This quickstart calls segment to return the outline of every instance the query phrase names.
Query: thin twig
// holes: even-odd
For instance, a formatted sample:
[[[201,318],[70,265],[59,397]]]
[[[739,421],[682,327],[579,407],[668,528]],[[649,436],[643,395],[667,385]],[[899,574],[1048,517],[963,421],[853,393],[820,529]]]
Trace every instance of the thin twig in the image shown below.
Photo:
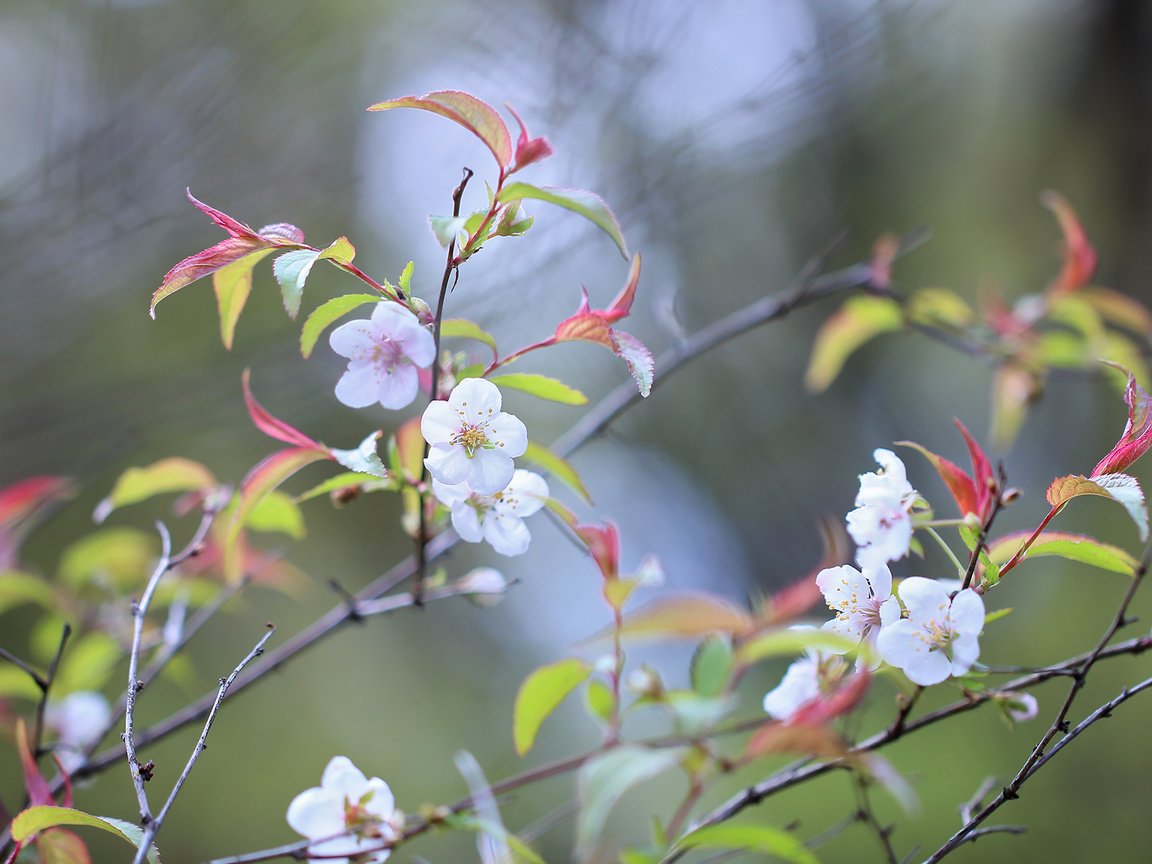
[[[876,838],[887,864],[899,864],[899,860],[891,843],[891,836],[894,826],[882,826],[876,817],[868,791],[868,779],[859,772],[853,772],[853,780],[857,797],[857,820],[865,825]]]
[[[133,864],[143,864],[148,852],[168,813],[201,754],[206,748],[206,740],[213,725],[224,697],[238,676],[249,663],[264,652],[264,646],[276,630],[273,624],[267,624],[267,631],[248,654],[235,668],[227,678],[221,678],[216,698],[203,727],[202,731],[185,767],[177,779],[162,809],[146,827]]]
[[[38,688],[43,692],[47,686],[45,679],[26,662],[0,646],[0,659],[6,660],[19,668],[26,674],[32,678]]]
[[[32,751],[37,757],[41,754],[44,729],[44,718],[50,689],[56,678],[61,660],[72,632],[71,624],[65,623],[62,629],[61,637],[44,681],[44,685],[41,689],[41,696],[37,704],[35,733],[33,739]]]

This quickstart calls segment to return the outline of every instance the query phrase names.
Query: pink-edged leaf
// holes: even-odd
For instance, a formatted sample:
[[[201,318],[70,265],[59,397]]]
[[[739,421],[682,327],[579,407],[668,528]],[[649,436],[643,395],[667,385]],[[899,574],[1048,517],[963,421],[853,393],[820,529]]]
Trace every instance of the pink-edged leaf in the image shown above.
[[[272,248],[264,248],[248,254],[219,269],[212,273],[214,291],[216,295],[219,314],[221,339],[225,348],[231,350],[238,319],[244,308],[251,291],[253,268],[264,258],[272,252]]]
[[[531,138],[525,124],[516,110],[510,105],[505,102],[505,106],[515,119],[519,127],[519,134],[515,149],[514,166],[508,171],[509,175],[529,165],[542,160],[552,155],[554,151],[548,140],[542,137]]]
[[[623,331],[612,329],[611,334],[614,353],[625,362],[641,396],[646,397],[650,394],[654,381],[654,357],[646,345],[637,338]]]
[[[787,721],[787,725],[823,725],[848,712],[858,705],[870,686],[871,676],[866,667],[843,683],[831,694],[827,696],[822,695],[801,706]]]
[[[1053,191],[1046,191],[1040,200],[1057,218],[1064,237],[1064,259],[1061,272],[1048,289],[1049,294],[1056,296],[1076,291],[1088,285],[1095,272],[1098,258],[1096,251],[1089,241],[1076,212],[1064,197]]]
[[[190,202],[209,217],[220,228],[234,238],[243,238],[253,240],[260,239],[258,234],[249,226],[197,199],[187,188],[186,195]]]
[[[580,307],[574,315],[564,320],[557,326],[554,337],[555,341],[579,340],[593,342],[614,350],[611,336],[612,330],[611,326],[598,311],[589,310],[587,290],[582,289],[582,299]]]
[[[1128,418],[1123,434],[1118,442],[1106,456],[1097,463],[1090,476],[1096,476],[1123,472],[1152,446],[1152,398],[1139,384],[1129,371],[1124,399],[1128,407]]]
[[[990,512],[994,498],[993,492],[996,486],[995,478],[991,464],[983,450],[959,419],[953,418],[954,423],[963,436],[970,455],[973,471],[972,478],[974,485],[978,509],[975,511],[982,519]]]
[[[40,855],[40,864],[92,864],[92,860],[87,847],[83,840],[75,833],[61,828],[54,828],[41,833],[35,841],[36,848]]]
[[[963,515],[970,513],[981,514],[978,494],[972,478],[956,464],[913,441],[897,441],[897,445],[915,449],[925,457],[935,469],[949,490]]]
[[[873,245],[872,256],[869,266],[870,270],[869,283],[872,288],[882,290],[889,290],[891,283],[891,274],[892,266],[900,252],[900,238],[893,234],[885,234],[878,238]]]
[[[380,111],[403,107],[423,110],[440,115],[464,127],[478,137],[492,152],[502,170],[513,161],[513,149],[510,134],[504,121],[492,106],[469,94],[461,91],[445,90],[431,92],[421,96],[407,96],[374,104],[369,106],[368,111]]]
[[[840,758],[848,754],[849,749],[843,740],[833,731],[822,725],[803,725],[771,721],[766,723],[751,735],[744,749],[744,759],[782,753],[795,753],[827,759]]]
[[[1096,567],[1108,571],[1131,575],[1135,572],[1138,562],[1131,554],[1117,546],[1105,543],[1091,536],[1066,532],[1044,531],[1028,546],[1027,559],[1045,556],[1054,556]],[[988,557],[994,564],[1001,566],[1011,559],[1020,547],[1031,535],[1031,531],[1017,531],[1000,537],[989,544],[987,551]]]
[[[31,805],[55,805],[55,800],[52,795],[50,786],[40,771],[32,752],[27,729],[23,718],[17,718],[16,727],[16,742],[24,777],[25,790]]]
[[[242,382],[245,401],[249,414],[255,426],[267,435],[277,440],[300,447],[318,449],[326,452],[324,445],[269,413],[253,396],[250,387],[250,370],[246,369],[242,376]]]
[[[0,529],[11,528],[25,521],[53,503],[71,498],[75,491],[75,487],[71,479],[59,476],[36,476],[16,482],[0,489]]]
[[[754,629],[754,621],[748,612],[718,596],[696,592],[682,592],[666,595],[637,610],[626,618],[621,631],[623,635],[634,637],[677,638],[698,638],[716,633],[725,633],[735,637],[746,635]]]
[[[616,580],[619,575],[619,539],[618,530],[613,523],[607,522],[602,525],[577,525],[574,530],[577,535],[585,544],[600,570],[605,580]]]
[[[177,263],[164,277],[161,285],[152,295],[149,313],[154,319],[156,308],[159,302],[187,285],[230,265],[271,245],[257,238],[230,237]]]
[[[843,563],[851,558],[852,548],[842,520],[826,516],[821,519],[820,528],[823,550],[821,558],[805,577],[794,582],[769,597],[762,605],[758,617],[764,624],[778,624],[790,621],[806,613],[824,599],[816,580],[817,575],[823,570]]]
[[[633,257],[625,285],[607,309],[599,312],[599,316],[609,323],[614,323],[629,315],[639,281],[641,269],[641,257],[638,252]]]
[[[305,237],[304,231],[291,223],[274,223],[262,227],[257,233],[263,238],[278,246],[299,245],[304,243]]]
[[[1069,475],[1055,479],[1047,491],[1047,500],[1055,507],[1059,507],[1076,497],[1087,495],[1109,498],[1124,506],[1137,526],[1142,540],[1146,538],[1148,533],[1148,515],[1142,488],[1136,478],[1125,474],[1114,473],[1094,476],[1090,478],[1079,475]]]

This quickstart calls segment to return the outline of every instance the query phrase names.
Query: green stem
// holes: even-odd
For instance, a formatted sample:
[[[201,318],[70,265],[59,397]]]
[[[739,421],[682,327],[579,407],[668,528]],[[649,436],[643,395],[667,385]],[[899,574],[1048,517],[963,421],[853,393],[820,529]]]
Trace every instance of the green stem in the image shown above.
[[[963,577],[967,568],[961,562],[935,529],[933,523],[924,523],[915,527],[922,529],[933,538],[954,565],[959,576]],[[962,524],[964,520],[955,520]]]

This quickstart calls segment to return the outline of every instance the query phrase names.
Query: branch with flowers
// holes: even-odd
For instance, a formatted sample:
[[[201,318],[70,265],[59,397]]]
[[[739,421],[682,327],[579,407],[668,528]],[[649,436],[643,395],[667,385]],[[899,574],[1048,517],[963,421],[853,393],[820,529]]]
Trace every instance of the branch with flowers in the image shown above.
[[[532,540],[530,519],[543,511],[583,550],[601,580],[606,626],[589,638],[597,658],[578,651],[545,664],[526,677],[511,707],[513,741],[520,756],[529,754],[543,725],[569,696],[581,694],[601,743],[588,750],[491,783],[470,753],[454,757],[469,794],[455,803],[401,809],[387,782],[334,755],[314,786],[287,802],[286,822],[304,840],[215,859],[220,864],[276,859],[383,862],[395,849],[433,832],[471,832],[483,862],[542,861],[539,853],[500,814],[505,797],[560,775],[576,775],[575,860],[651,864],[741,850],[808,864],[825,838],[860,823],[883,860],[902,860],[898,833],[878,818],[872,799],[879,788],[910,808],[916,791],[878,751],[927,727],[992,703],[1013,726],[1039,715],[1032,688],[1058,677],[1072,680],[1060,709],[1011,783],[988,804],[973,798],[960,829],[927,860],[938,861],[972,838],[1019,828],[984,824],[1071,741],[1149,686],[1139,680],[1073,725],[1072,711],[1088,676],[1101,661],[1148,651],[1152,638],[1117,641],[1149,562],[1089,535],[1051,527],[1076,498],[1091,496],[1120,504],[1146,540],[1148,519],[1143,490],[1128,470],[1152,445],[1152,399],[1141,384],[1152,313],[1117,292],[1090,285],[1097,257],[1070,205],[1054,193],[1044,197],[1064,232],[1064,268],[1043,293],[1015,305],[988,297],[982,315],[948,289],[901,292],[892,270],[920,238],[881,237],[868,260],[831,272],[820,255],[792,287],[723,317],[657,356],[619,324],[630,315],[641,283],[641,257],[630,253],[618,220],[602,199],[588,191],[537,186],[513,176],[553,154],[547,139],[532,136],[517,113],[515,141],[499,111],[465,92],[442,91],[377,103],[370,110],[413,109],[437,114],[477,137],[497,163],[484,206],[465,213],[470,167],[451,194],[451,215],[428,218],[445,257],[432,304],[420,298],[411,263],[391,282],[361,271],[348,237],[312,247],[297,226],[279,222],[256,230],[191,196],[189,200],[228,236],[173,266],[152,296],[150,312],[175,292],[210,276],[219,309],[221,342],[230,349],[260,261],[269,257],[287,315],[299,318],[310,273],[323,260],[372,290],[321,301],[301,323],[300,350],[306,360],[323,338],[348,365],[335,384],[336,401],[356,409],[402,410],[424,396],[420,417],[372,431],[347,449],[330,446],[269,410],[256,398],[248,370],[241,375],[241,393],[254,427],[282,445],[232,485],[205,465],[177,456],[125,471],[94,512],[99,529],[67,551],[61,581],[21,568],[18,543],[31,525],[73,491],[61,478],[33,478],[0,491],[0,616],[19,606],[66,634],[44,674],[15,647],[0,646],[10,677],[0,677],[0,699],[16,707],[13,731],[27,798],[14,813],[0,803],[2,860],[92,860],[79,828],[102,830],[133,845],[134,861],[157,861],[156,835],[198,761],[226,694],[232,698],[348,624],[461,596],[492,603],[514,586],[492,566],[451,577],[440,559],[458,543],[486,544],[501,557],[524,555]],[[630,573],[621,569],[621,534],[614,522],[584,522],[555,493],[560,486],[590,504],[588,489],[568,457],[694,358],[795,310],[843,294],[848,297],[817,334],[806,380],[814,390],[829,388],[854,351],[878,335],[906,329],[996,363],[992,440],[1007,443],[1054,370],[1100,370],[1121,385],[1129,420],[1117,444],[1087,473],[1055,477],[1046,491],[1051,509],[1031,531],[998,532],[999,515],[1021,495],[964,424],[956,420],[970,469],[911,441],[894,443],[923,457],[942,481],[959,515],[940,519],[895,450],[878,447],[843,526],[826,526],[825,555],[808,576],[751,606],[709,593],[668,591],[637,605],[636,590],[661,584],[664,573],[655,554]],[[354,594],[330,578],[341,602],[265,654],[271,629],[217,689],[143,730],[135,726],[136,705],[205,624],[250,585],[288,591],[304,577],[287,562],[260,547],[262,534],[302,535],[306,505],[326,499],[337,505],[383,493],[399,496],[412,554]],[[447,310],[467,261],[492,242],[525,236],[535,222],[521,210],[528,201],[559,206],[600,228],[629,266],[622,289],[601,309],[584,289],[576,311],[530,343],[502,353],[495,335]],[[1130,577],[1129,587],[1093,650],[992,685],[994,670],[980,663],[982,641],[997,638],[996,588],[1017,569],[1045,556],[1069,559]],[[630,377],[546,447],[504,406],[503,391],[515,390],[558,404],[584,405],[586,396],[562,380],[508,366],[569,340],[599,344],[621,359]],[[858,813],[808,837],[784,818],[779,826],[733,820],[747,808],[833,770],[851,774]],[[617,801],[648,780],[675,776],[685,789],[671,810],[651,813],[654,829],[647,844],[614,838],[608,818]],[[71,787],[126,760],[139,807],[138,821],[96,815],[73,808]],[[175,514],[200,516],[186,550],[173,556],[168,539],[105,524],[114,512],[175,494]],[[155,768],[142,749],[201,720],[202,735],[157,814],[147,792]],[[687,687],[670,687],[667,671],[631,662],[630,645],[655,638],[693,644]],[[740,716],[739,698],[760,663],[796,657],[753,717]],[[882,677],[899,682],[890,718],[879,733],[857,737],[862,705],[884,699]],[[631,735],[625,720],[643,711],[663,715],[673,731],[656,737]],[[920,696],[931,688],[957,688],[957,702],[919,714]],[[326,466],[331,476],[292,495],[284,487],[312,466]],[[946,564],[925,564],[927,575],[905,575],[905,560],[940,548]],[[114,708],[103,694],[120,661],[128,663],[127,685]],[[760,778],[717,807],[704,803],[749,771]],[[122,744],[98,750],[121,716],[126,724]],[[782,768],[764,768],[781,755],[800,759]],[[820,623],[811,610],[823,604],[833,616]],[[19,712],[29,705],[33,732]]]

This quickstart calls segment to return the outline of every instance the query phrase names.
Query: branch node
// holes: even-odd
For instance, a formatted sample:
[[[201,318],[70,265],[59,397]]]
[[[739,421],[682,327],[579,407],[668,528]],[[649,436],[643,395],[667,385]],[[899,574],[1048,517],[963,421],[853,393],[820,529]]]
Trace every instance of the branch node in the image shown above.
[[[1018,792],[1008,787],[1003,787],[1002,794],[1005,800],[1016,800],[1020,797]]]

